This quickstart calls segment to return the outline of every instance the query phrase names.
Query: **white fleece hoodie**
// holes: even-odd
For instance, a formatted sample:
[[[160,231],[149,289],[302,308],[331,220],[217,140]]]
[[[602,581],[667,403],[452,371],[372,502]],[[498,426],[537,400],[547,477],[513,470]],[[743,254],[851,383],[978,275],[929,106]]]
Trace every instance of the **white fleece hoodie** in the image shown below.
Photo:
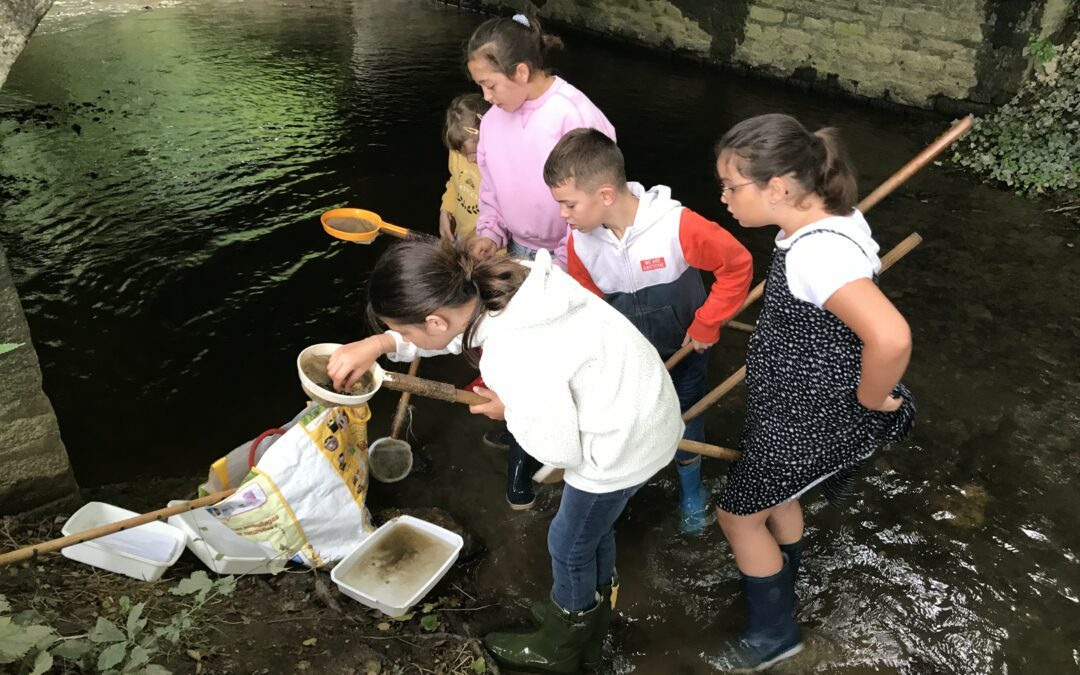
[[[508,428],[528,453],[545,464],[565,469],[564,482],[578,489],[595,493],[612,492],[645,482],[671,461],[684,431],[677,394],[656,350],[624,316],[552,264],[550,253],[542,250],[529,266],[532,270],[504,311],[486,314],[477,326],[475,342],[484,349],[479,366],[485,383],[504,401]],[[392,360],[411,360],[419,351],[395,334],[399,349]],[[460,345],[453,345],[445,351],[460,352]]]

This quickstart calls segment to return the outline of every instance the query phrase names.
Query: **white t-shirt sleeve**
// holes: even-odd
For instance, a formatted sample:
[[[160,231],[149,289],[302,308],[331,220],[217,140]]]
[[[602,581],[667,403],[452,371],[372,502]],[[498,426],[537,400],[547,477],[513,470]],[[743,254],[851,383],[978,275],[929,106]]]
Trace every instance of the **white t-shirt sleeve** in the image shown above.
[[[427,357],[446,354],[460,354],[462,350],[462,336],[456,336],[444,350],[427,350],[418,348],[412,343],[405,340],[398,331],[386,330],[386,334],[391,336],[395,340],[396,351],[387,354],[388,360],[396,362],[410,362],[419,357]]]
[[[787,253],[786,270],[788,285],[793,296],[821,308],[835,292],[848,283],[863,278],[873,278],[874,264],[856,243],[846,237],[828,232],[806,235],[805,239],[796,241]]]

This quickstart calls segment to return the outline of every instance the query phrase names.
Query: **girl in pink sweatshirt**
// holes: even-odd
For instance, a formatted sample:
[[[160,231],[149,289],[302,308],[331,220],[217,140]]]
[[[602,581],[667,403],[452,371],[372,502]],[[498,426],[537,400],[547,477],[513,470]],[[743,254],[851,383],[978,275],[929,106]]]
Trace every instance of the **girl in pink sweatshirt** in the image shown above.
[[[532,259],[540,248],[553,252],[557,266],[565,267],[565,244],[567,225],[543,178],[543,166],[552,148],[567,131],[582,127],[596,128],[615,141],[615,130],[603,113],[578,89],[544,69],[543,54],[550,48],[562,44],[556,37],[544,34],[537,21],[519,13],[511,19],[495,18],[482,23],[471,36],[466,51],[467,67],[472,78],[481,88],[485,99],[494,107],[483,117],[477,155],[481,178],[476,236],[470,252],[478,258],[488,257],[505,245],[510,255]]]

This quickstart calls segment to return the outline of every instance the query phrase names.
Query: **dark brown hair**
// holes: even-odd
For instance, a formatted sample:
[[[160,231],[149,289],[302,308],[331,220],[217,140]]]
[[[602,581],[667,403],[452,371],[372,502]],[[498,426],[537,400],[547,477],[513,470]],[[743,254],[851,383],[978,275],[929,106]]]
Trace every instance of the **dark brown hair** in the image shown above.
[[[766,114],[744,120],[725,133],[716,146],[715,151],[718,160],[728,153],[734,156],[736,166],[741,174],[763,187],[772,177],[793,176],[795,181],[806,190],[806,194],[816,194],[822,197],[827,211],[836,215],[849,215],[857,203],[857,185],[853,167],[835,128],[824,128],[812,134],[795,118],[784,114]]]
[[[471,257],[466,243],[424,238],[407,240],[391,247],[375,263],[368,284],[367,318],[375,330],[382,330],[386,319],[403,324],[423,324],[426,317],[444,307],[459,307],[474,299],[478,300],[463,335],[463,346],[470,349],[477,324],[486,312],[500,311],[506,307],[528,275],[529,269],[507,256],[494,256],[478,261]]]
[[[465,56],[467,62],[475,58],[484,59],[494,68],[508,77],[512,77],[518,63],[525,63],[530,71],[530,79],[534,74],[545,71],[544,56],[551,49],[563,46],[562,42],[558,37],[544,33],[538,21],[534,18],[528,18],[528,26],[509,18],[493,18],[482,23],[474,32],[468,41]]]
[[[482,95],[475,93],[458,95],[451,102],[446,112],[446,117],[443,132],[443,141],[447,148],[462,153],[465,142],[470,138],[476,138],[478,134],[466,129],[472,129],[478,132],[481,118],[491,107],[484,99]]]
[[[590,128],[578,128],[566,133],[553,148],[545,163],[543,174],[546,184],[550,187],[554,187],[573,179],[577,188],[586,191],[594,191],[608,181],[618,189],[623,189],[626,184],[625,164],[623,154],[614,141],[600,131]]]

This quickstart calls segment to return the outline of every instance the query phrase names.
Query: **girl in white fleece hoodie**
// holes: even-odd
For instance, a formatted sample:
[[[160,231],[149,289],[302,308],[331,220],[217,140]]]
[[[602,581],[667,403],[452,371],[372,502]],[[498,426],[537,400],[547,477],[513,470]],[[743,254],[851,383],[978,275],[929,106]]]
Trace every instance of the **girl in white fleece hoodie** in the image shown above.
[[[598,664],[610,616],[615,557],[614,524],[630,497],[653,475],[670,463],[683,432],[676,392],[654,347],[623,315],[554,266],[546,250],[530,263],[498,256],[475,262],[464,247],[447,242],[407,241],[388,250],[374,266],[368,286],[368,316],[391,330],[342,347],[332,357],[328,369],[336,387],[345,391],[384,353],[409,361],[418,353],[460,351],[460,345],[483,349],[478,368],[490,389],[476,388],[492,402],[470,408],[472,412],[507,421],[508,428],[529,454],[548,465],[564,469],[565,490],[547,536],[554,581],[550,602],[533,608],[540,630],[527,634],[490,634],[484,641],[503,666],[570,672]]]

